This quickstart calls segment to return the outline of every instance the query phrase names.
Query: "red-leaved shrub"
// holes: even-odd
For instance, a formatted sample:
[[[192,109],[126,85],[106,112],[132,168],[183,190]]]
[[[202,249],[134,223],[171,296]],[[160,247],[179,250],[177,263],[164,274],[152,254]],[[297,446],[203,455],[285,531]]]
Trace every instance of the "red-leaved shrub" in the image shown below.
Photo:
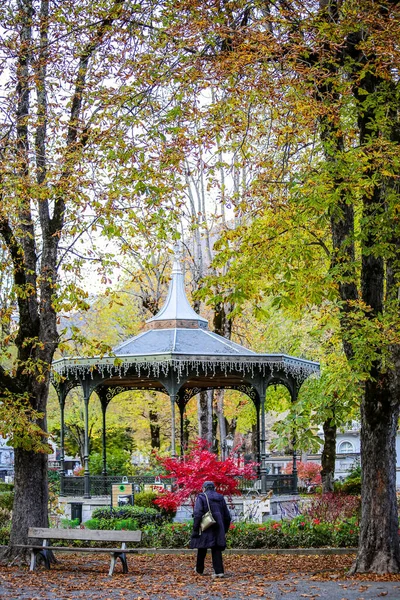
[[[351,496],[339,493],[327,493],[322,495],[314,496],[311,502],[303,507],[302,513],[307,515],[314,519],[318,519],[323,522],[336,523],[359,515],[361,507],[361,500],[359,496]]]
[[[312,462],[307,462],[297,461],[297,467],[298,479],[305,484],[317,484],[317,485],[321,483],[321,477],[320,473],[322,468],[320,464]],[[287,474],[291,474],[293,469],[292,462],[285,467],[286,468],[282,471]]]
[[[256,463],[250,463],[243,466],[239,466],[233,452],[231,456],[222,461],[218,459],[217,455],[211,452],[209,443],[204,440],[198,439],[185,457],[181,458],[157,457],[167,474],[163,477],[175,478],[175,491],[162,493],[154,502],[159,506],[169,511],[175,510],[183,503],[189,499],[193,506],[197,495],[201,490],[204,482],[210,480],[214,482],[218,492],[228,496],[240,494],[239,485],[239,477],[247,479],[254,479]]]

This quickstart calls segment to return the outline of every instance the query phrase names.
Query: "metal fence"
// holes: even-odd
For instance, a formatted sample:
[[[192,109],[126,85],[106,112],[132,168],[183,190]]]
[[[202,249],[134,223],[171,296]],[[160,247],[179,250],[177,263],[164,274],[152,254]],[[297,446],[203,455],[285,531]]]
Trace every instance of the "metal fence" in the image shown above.
[[[273,491],[274,495],[285,495],[297,492],[295,489],[295,482],[292,474],[268,474],[266,477],[266,488],[267,492],[271,490]],[[239,488],[243,494],[257,494],[261,493],[261,479],[251,480],[240,479]]]
[[[111,493],[112,485],[117,484],[122,482],[122,476],[106,476],[98,475],[96,476],[90,475],[90,495],[96,497],[109,496]],[[293,475],[289,474],[266,475],[266,483],[267,491],[272,490],[275,495],[282,495],[294,493],[294,480]],[[65,496],[84,497],[84,477],[64,476],[63,488]],[[261,493],[261,480],[247,480],[240,478],[239,487],[242,494],[257,494]],[[129,476],[123,479],[133,485],[136,491],[143,490],[145,484],[151,485],[155,484],[155,476]],[[173,479],[162,478],[161,483],[168,485],[172,485]]]

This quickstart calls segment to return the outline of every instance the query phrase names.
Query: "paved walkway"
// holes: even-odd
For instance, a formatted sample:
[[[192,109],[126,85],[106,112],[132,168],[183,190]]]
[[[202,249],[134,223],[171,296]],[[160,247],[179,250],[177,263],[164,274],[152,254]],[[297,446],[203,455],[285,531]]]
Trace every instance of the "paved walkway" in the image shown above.
[[[351,578],[346,577],[346,571],[352,563],[352,556],[319,556],[301,557],[269,555],[263,556],[225,556],[226,579],[212,580],[210,562],[205,576],[196,576],[193,571],[193,556],[183,555],[144,555],[129,557],[129,574],[116,573],[112,578],[108,577],[108,559],[106,555],[65,555],[60,556],[58,564],[48,572],[41,568],[32,574],[25,568],[15,566],[0,568],[0,598],[6,600],[170,600],[174,599],[189,600],[195,599],[214,600],[255,600],[261,598],[267,600],[300,600],[304,598],[330,600],[369,600],[380,598],[387,600],[400,600],[400,576],[394,576],[391,581],[377,581],[375,576]]]

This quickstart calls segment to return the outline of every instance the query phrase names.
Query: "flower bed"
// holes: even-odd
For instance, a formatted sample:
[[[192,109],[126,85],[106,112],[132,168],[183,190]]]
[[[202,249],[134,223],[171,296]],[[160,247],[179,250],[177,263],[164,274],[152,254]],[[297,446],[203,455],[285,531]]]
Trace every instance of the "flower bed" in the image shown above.
[[[232,524],[227,539],[227,548],[298,548],[339,547],[354,547],[358,545],[359,525],[354,517],[345,522],[333,524],[303,516],[299,516],[290,521],[269,521],[262,525],[247,523]]]
[[[358,522],[355,517],[339,523],[329,523],[307,517],[301,516],[289,521],[269,521],[261,525],[246,522],[232,524],[227,535],[227,547],[241,549],[272,549],[336,547],[358,547],[359,527]],[[141,527],[143,534],[141,546],[147,548],[188,548],[192,530],[192,522],[185,523],[165,523],[161,525],[154,523],[150,523]],[[108,528],[129,530],[138,528],[134,519],[116,519],[112,522],[102,523],[104,529]],[[91,529],[93,523],[88,523]],[[3,543],[8,543],[4,538]],[[82,543],[76,543],[77,547]]]
[[[346,547],[354,547],[358,546],[359,526],[355,518],[350,519],[345,522],[332,524],[302,516],[286,522],[269,521],[262,525],[250,523],[238,523],[232,524],[227,535],[227,547],[241,549],[280,548],[284,549],[291,548]],[[143,531],[142,547],[168,548],[183,548],[188,546],[192,529],[192,523],[184,523],[180,524],[166,524],[162,527],[146,526]]]

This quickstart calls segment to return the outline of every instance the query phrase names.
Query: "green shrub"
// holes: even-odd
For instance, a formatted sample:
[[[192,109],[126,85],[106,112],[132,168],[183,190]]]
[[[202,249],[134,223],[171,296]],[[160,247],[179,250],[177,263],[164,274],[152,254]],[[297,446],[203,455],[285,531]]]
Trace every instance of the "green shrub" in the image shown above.
[[[353,495],[360,495],[361,493],[361,477],[357,478],[355,478],[350,480],[346,480],[342,485],[341,490],[344,494]]]
[[[4,527],[8,526],[9,523],[11,523],[11,511],[6,508],[0,508],[0,527]]]
[[[284,548],[307,547],[322,547],[332,545],[333,533],[333,526],[327,523],[321,523],[317,519],[313,521],[302,516],[286,522],[270,521],[263,524],[241,523],[232,524],[227,536],[227,546],[230,548]]]
[[[2,481],[0,481],[0,493],[14,490],[14,484],[12,483],[6,483]]]
[[[14,492],[10,491],[6,491],[8,492],[4,492],[0,493],[0,508],[4,508],[10,510],[12,510],[13,506],[14,496]]]
[[[358,519],[359,518],[355,517],[339,524],[335,527],[334,538],[334,542],[335,546],[340,547],[357,547],[359,539],[359,524]]]
[[[61,519],[61,528],[66,529],[71,529],[78,528],[80,525],[80,521],[79,519],[75,519],[71,520],[72,519],[63,518],[65,519]]]
[[[10,536],[11,522],[8,526],[4,526],[0,527],[0,545],[8,545]]]
[[[187,522],[185,523],[165,523],[160,527],[152,525],[148,525],[144,528],[141,545],[144,547],[167,548],[184,548],[188,547],[192,531],[192,522]]]
[[[357,463],[352,469],[348,476],[345,479],[341,487],[341,491],[346,494],[361,495],[361,466]]]
[[[137,506],[126,506],[124,507],[103,508],[95,509],[92,514],[92,518],[110,520],[112,521],[131,518],[136,520],[140,529],[147,524],[156,522],[161,524],[163,521],[163,515],[156,509]],[[108,527],[102,527],[105,529]]]
[[[158,494],[154,492],[150,491],[146,492],[139,492],[135,494],[134,498],[134,502],[135,506],[139,507],[154,508],[158,508],[154,505],[154,501],[158,496]]]
[[[287,547],[288,540],[284,536],[281,526],[274,528],[273,525],[276,522],[271,522],[261,525],[250,523],[232,523],[227,536],[227,548],[269,548],[278,547],[283,548]]]
[[[136,519],[130,518],[126,519],[100,518],[92,518],[84,523],[85,528],[93,530],[130,530],[135,531],[140,529],[139,525]]]
[[[257,548],[299,548],[338,547],[356,547],[358,543],[359,527],[356,518],[337,523],[322,522],[318,519],[312,519],[306,516],[301,516],[289,521],[269,521],[262,524],[258,524],[241,522],[232,524],[227,535],[227,547],[248,549]],[[178,523],[169,523],[165,522],[162,524],[150,523],[140,528],[142,532],[141,546],[149,548],[188,548],[192,531],[192,522]],[[84,524],[86,528],[94,529],[135,530],[139,528],[135,518],[120,519],[104,518],[94,518]]]
[[[116,524],[115,529],[118,530],[124,530],[135,531],[139,529],[139,527],[138,523],[136,519],[122,519],[124,520],[119,520]]]

